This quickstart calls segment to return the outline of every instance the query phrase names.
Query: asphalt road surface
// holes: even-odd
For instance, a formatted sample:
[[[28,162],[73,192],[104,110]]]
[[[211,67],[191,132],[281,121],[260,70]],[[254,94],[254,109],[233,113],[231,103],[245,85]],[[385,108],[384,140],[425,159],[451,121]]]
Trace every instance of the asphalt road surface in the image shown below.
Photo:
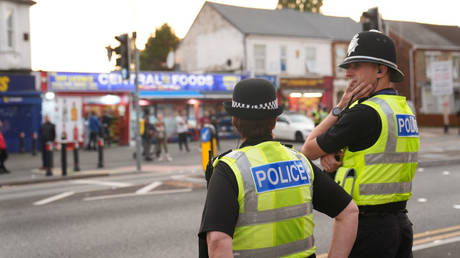
[[[115,176],[20,186],[0,188],[0,257],[160,257],[197,257],[197,235],[206,191],[199,171],[183,171],[178,173],[152,173]],[[436,168],[420,168],[417,172],[413,187],[414,194],[408,206],[409,216],[414,224],[414,257],[460,257],[460,166],[445,166]],[[319,257],[325,257],[328,248],[332,227],[332,220],[323,214],[315,213],[316,226],[315,234]]]

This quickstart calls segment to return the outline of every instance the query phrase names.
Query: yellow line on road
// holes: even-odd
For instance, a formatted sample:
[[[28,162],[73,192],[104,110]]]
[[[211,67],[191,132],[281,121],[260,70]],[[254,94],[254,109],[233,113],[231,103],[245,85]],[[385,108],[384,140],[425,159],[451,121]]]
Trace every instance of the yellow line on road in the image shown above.
[[[456,231],[451,233],[438,235],[433,237],[429,237],[421,239],[414,241],[413,246],[416,246],[424,243],[431,242],[438,240],[441,240],[457,236],[460,236],[460,231]]]
[[[414,240],[418,238],[420,238],[436,234],[452,231],[459,229],[460,229],[460,225],[455,226],[449,227],[448,227],[435,230],[423,232],[421,233],[414,234]]]

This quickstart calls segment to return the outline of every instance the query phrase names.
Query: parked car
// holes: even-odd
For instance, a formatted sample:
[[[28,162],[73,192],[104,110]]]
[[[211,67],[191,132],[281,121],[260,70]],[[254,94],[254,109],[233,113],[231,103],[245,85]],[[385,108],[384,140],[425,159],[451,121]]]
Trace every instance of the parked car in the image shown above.
[[[301,142],[305,141],[306,137],[311,133],[314,128],[314,124],[313,120],[309,118],[302,114],[293,112],[286,112],[279,116],[275,127],[273,132],[275,139],[291,140]]]

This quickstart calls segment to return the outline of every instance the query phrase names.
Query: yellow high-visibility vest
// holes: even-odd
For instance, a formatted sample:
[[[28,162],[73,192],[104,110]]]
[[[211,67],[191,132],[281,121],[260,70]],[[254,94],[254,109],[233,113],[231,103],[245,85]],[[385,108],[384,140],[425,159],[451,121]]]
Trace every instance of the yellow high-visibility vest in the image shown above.
[[[233,237],[233,253],[235,257],[307,257],[315,253],[316,249],[313,238],[314,224],[312,209],[313,182],[314,178],[312,167],[304,155],[277,142],[267,141],[254,146],[248,146],[234,151],[215,161],[213,165],[215,166],[219,160],[225,162],[231,168],[235,175],[239,190],[238,195],[239,215]]]
[[[334,180],[340,185],[350,194],[357,205],[377,205],[409,200],[411,196],[412,181],[417,167],[417,156],[419,148],[419,134],[416,119],[414,113],[407,104],[405,97],[394,95],[377,95],[361,103],[371,107],[377,111],[380,117],[382,127],[380,135],[378,139],[374,145],[361,151],[353,152],[346,148],[344,154],[342,166],[338,170]]]

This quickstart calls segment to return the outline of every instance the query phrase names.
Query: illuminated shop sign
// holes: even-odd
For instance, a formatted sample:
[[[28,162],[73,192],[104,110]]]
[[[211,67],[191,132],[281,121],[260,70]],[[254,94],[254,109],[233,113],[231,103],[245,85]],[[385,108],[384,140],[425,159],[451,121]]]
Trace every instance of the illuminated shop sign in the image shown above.
[[[197,74],[158,72],[141,72],[139,75],[139,90],[146,91],[232,91],[235,84],[245,77],[241,75],[219,74]],[[135,75],[133,74],[129,80],[124,81],[119,73],[76,73],[56,72],[54,73],[49,73],[49,89],[56,92],[63,91],[135,91]]]

